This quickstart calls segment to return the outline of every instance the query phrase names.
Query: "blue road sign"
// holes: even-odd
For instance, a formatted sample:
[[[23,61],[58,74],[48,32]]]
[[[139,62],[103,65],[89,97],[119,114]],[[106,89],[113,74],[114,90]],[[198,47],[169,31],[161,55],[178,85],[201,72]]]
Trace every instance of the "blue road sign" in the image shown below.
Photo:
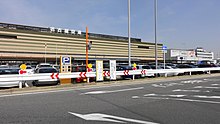
[[[163,50],[167,50],[167,46],[163,46],[162,49]]]
[[[62,64],[65,65],[71,64],[71,58],[69,57],[62,57]]]

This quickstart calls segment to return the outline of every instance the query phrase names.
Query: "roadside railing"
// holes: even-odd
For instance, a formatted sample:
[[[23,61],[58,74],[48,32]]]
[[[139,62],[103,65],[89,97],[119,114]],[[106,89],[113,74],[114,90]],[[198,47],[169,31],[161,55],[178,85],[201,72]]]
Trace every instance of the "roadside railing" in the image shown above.
[[[24,74],[20,75],[18,74],[4,75],[0,75],[0,83],[8,82],[13,81],[17,81],[21,82],[28,81],[51,79],[56,79],[75,78],[82,78],[96,77],[96,72],[74,72],[70,73],[53,73],[35,74]],[[163,74],[166,76],[170,73],[189,73],[190,76],[192,73],[193,72],[202,72],[206,73],[211,74],[211,71],[219,71],[220,73],[220,67],[213,67],[211,68],[196,68],[178,69],[154,69],[150,70],[146,69],[142,70],[132,70],[116,71],[116,75],[120,76],[125,75],[131,75],[133,76],[133,80],[135,79],[135,75],[139,75],[156,74]],[[103,76],[107,76],[105,75],[103,74]]]

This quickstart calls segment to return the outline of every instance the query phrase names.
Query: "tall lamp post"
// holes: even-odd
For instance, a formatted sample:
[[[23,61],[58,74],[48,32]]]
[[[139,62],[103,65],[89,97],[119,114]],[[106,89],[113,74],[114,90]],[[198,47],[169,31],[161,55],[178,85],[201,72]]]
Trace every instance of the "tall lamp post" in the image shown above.
[[[157,0],[154,0],[154,12],[155,26],[155,66],[157,70],[158,62],[157,57],[158,59],[157,52]]]
[[[56,66],[57,64],[57,43],[56,45]]]
[[[131,47],[130,34],[130,0],[128,0],[128,56],[129,66],[131,66]]]
[[[45,43],[45,64],[46,62],[46,55],[47,43]]]

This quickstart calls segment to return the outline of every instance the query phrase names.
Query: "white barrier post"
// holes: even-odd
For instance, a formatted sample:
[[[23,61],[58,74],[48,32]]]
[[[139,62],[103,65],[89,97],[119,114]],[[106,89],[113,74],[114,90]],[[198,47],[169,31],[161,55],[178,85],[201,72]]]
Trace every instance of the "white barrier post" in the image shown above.
[[[22,81],[19,81],[19,87],[21,90],[22,86]]]
[[[133,81],[135,79],[135,75],[133,73]]]
[[[190,75],[191,77],[192,73],[190,70]]]
[[[165,73],[165,77],[167,77],[167,73]]]
[[[89,77],[87,77],[87,83],[89,83]]]

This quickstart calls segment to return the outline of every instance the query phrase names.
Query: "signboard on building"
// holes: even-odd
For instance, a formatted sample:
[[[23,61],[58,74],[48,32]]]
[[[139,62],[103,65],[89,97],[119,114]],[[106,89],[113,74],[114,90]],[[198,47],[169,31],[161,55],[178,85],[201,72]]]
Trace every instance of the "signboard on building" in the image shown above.
[[[103,61],[101,60],[96,60],[96,81],[103,81]]]
[[[71,56],[61,56],[60,59],[60,72],[63,73],[70,73],[71,71]]]
[[[110,80],[116,80],[116,60],[111,60],[109,61],[110,69]]]
[[[62,59],[61,62],[62,65],[71,65],[71,57],[69,56],[62,56],[61,59]]]

